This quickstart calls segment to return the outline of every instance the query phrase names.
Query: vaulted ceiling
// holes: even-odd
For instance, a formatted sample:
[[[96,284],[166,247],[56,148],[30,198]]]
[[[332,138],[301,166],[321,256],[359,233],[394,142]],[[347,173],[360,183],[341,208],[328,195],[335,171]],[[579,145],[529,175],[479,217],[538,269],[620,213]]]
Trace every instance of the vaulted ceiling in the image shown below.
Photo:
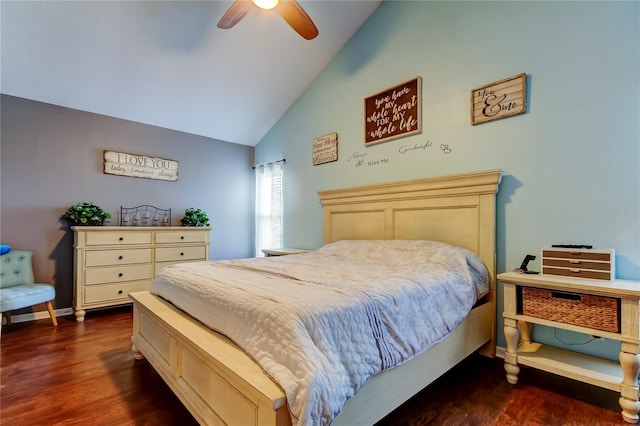
[[[233,29],[218,29],[217,24],[233,1],[14,1],[2,0],[0,4],[1,28],[1,93],[181,131],[239,144],[254,146],[279,119],[380,4],[381,0],[351,0],[299,1],[319,30],[319,36],[309,41],[298,35],[277,12],[253,8]]]

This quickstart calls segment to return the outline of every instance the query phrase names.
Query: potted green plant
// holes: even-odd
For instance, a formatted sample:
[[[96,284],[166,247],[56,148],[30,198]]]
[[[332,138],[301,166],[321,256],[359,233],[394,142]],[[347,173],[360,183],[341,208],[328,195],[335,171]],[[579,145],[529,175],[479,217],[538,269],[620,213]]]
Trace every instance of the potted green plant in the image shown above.
[[[81,202],[70,207],[64,214],[60,216],[60,219],[69,222],[70,225],[87,225],[99,226],[112,217],[110,213],[103,209],[99,206],[92,202]]]
[[[200,209],[192,208],[187,208],[181,221],[182,226],[199,226],[203,227],[205,226],[209,226],[209,219],[206,213]]]

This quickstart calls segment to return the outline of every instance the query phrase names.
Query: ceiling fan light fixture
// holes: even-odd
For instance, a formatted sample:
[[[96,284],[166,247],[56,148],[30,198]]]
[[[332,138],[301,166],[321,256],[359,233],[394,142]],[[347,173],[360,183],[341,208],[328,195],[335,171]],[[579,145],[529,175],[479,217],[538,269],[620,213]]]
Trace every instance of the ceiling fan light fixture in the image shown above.
[[[269,10],[274,8],[278,5],[279,1],[280,0],[252,0],[255,5],[263,9]]]

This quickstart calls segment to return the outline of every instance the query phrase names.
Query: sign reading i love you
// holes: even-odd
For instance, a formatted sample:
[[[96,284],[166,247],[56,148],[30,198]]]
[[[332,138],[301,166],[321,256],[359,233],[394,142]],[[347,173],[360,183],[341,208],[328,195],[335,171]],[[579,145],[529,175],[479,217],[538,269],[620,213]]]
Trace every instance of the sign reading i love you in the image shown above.
[[[138,177],[161,180],[174,181],[178,181],[178,163],[177,161],[153,157],[104,150],[104,173],[109,174],[134,177]]]

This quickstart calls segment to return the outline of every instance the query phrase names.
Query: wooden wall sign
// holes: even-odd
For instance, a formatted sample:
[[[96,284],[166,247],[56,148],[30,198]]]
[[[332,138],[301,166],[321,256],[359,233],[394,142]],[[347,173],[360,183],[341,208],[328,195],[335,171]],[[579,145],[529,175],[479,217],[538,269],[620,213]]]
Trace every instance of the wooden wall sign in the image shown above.
[[[172,181],[178,181],[178,161],[152,157],[104,150],[104,173],[116,175],[154,179]]]
[[[526,72],[518,75],[471,90],[471,124],[473,125],[506,117],[526,112]]]
[[[312,146],[312,161],[314,166],[325,163],[337,161],[338,157],[338,136],[336,132],[314,139]]]
[[[421,76],[400,84],[368,97],[364,99],[365,119],[365,146],[401,137],[415,134],[421,132]]]

